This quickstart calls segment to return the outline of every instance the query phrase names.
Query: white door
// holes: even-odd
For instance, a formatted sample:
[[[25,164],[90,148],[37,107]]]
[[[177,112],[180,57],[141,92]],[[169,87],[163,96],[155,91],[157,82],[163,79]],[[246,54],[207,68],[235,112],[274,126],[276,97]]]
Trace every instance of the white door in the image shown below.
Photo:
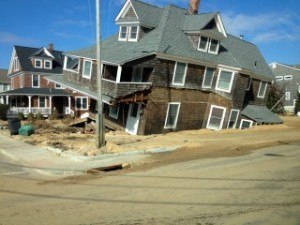
[[[125,131],[128,133],[135,135],[137,134],[138,127],[139,123],[140,115],[140,104],[138,103],[133,103],[129,105],[129,109],[127,119],[126,127]]]

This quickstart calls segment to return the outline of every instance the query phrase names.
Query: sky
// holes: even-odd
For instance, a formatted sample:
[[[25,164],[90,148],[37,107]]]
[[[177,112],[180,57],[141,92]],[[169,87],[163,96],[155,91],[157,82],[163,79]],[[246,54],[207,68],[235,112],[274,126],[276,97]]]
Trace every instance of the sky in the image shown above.
[[[17,45],[40,48],[53,42],[55,50],[68,51],[90,46],[95,43],[95,0],[0,0],[1,17],[0,24],[0,68],[8,68],[10,61],[13,45]],[[237,36],[244,35],[244,39],[257,45],[268,64],[274,61],[285,64],[300,64],[300,0],[201,0],[199,9],[199,13],[214,12],[219,11],[227,33]],[[118,27],[113,22],[126,0],[101,0],[101,33],[102,39],[109,37],[118,31]],[[186,8],[188,7],[189,0],[142,0],[145,2],[162,7],[171,4]]]

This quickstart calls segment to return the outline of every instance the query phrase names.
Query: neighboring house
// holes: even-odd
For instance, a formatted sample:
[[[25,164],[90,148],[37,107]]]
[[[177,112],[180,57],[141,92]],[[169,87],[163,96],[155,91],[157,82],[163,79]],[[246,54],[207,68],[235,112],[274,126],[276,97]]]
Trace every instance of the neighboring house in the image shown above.
[[[297,66],[290,66],[281,64],[274,62],[270,64],[270,68],[271,68],[276,77],[276,84],[278,84],[283,90],[285,95],[284,98],[284,109],[289,112],[295,112],[295,107],[298,93],[300,93],[300,68],[297,68]]]
[[[102,75],[102,91],[104,104],[105,122],[106,126],[124,130],[131,134],[150,134],[181,130],[206,128],[214,130],[249,127],[254,123],[262,124],[267,123],[279,123],[283,122],[264,106],[269,87],[274,77],[272,72],[259,51],[255,45],[226,33],[219,13],[210,13],[196,14],[197,10],[192,1],[190,10],[177,7],[172,5],[162,8],[135,0],[127,0],[114,22],[119,26],[119,33],[104,41],[101,47]],[[88,102],[97,100],[96,71],[96,48],[93,46],[88,48],[66,53],[64,63],[63,76],[48,76],[48,80],[88,96],[84,101]],[[94,110],[92,103],[87,110]]]
[[[63,63],[64,56],[62,52],[53,49],[53,45],[49,44],[47,48],[43,47],[37,48],[18,46],[14,46],[8,73],[11,83],[11,90],[0,94],[6,98],[10,106],[10,110],[14,113],[22,112],[25,116],[29,113],[35,114],[40,113],[45,116],[49,116],[55,108],[59,114],[74,114],[75,108],[76,108],[74,98],[72,96],[76,94],[60,85],[49,82],[45,78],[54,74],[60,76],[62,75]]]
[[[0,93],[3,92],[9,91],[10,89],[10,80],[11,79],[7,78],[7,74],[8,70],[4,69],[0,69]],[[3,96],[0,96],[0,104],[4,104],[6,100]]]

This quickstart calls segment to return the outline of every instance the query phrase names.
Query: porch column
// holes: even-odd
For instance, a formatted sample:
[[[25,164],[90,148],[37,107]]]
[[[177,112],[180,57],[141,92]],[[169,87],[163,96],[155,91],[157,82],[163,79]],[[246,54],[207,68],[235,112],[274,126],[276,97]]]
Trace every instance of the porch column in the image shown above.
[[[9,105],[9,96],[7,94],[6,99],[6,104]]]
[[[31,113],[31,100],[32,96],[28,96],[28,102],[29,104],[28,109],[29,111],[27,112]]]
[[[52,113],[52,96],[49,96],[49,102],[50,114]]]
[[[68,100],[68,105],[69,113],[67,114],[71,114],[71,97],[69,95]]]
[[[116,82],[119,83],[120,83],[122,70],[122,66],[119,65],[117,71]]]

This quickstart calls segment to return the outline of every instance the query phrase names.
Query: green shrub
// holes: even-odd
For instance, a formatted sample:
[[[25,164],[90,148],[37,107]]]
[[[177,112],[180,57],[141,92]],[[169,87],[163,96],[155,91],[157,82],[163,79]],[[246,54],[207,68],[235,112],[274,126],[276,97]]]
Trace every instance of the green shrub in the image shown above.
[[[296,102],[295,109],[296,113],[299,112],[300,112],[300,93],[298,93],[298,97]]]
[[[51,120],[57,120],[59,115],[57,110],[55,108],[52,112],[52,113],[49,118]]]
[[[36,119],[38,120],[42,120],[43,118],[43,116],[40,112],[36,114]]]
[[[19,120],[24,120],[24,118],[25,118],[23,113],[22,112],[18,112],[17,117]]]
[[[9,105],[1,104],[0,105],[0,119],[5,120],[7,119],[7,112],[9,108]]]
[[[27,118],[27,119],[29,122],[33,122],[34,120],[34,114],[32,113],[28,113]]]

